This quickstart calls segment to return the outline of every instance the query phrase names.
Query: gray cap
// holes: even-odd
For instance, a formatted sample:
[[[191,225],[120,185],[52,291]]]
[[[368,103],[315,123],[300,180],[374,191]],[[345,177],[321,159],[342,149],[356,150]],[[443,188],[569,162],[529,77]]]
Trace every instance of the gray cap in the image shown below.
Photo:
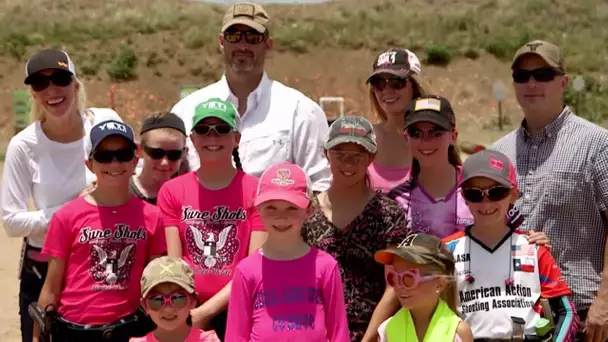
[[[371,122],[364,118],[359,116],[345,116],[339,118],[333,122],[329,128],[328,138],[325,144],[325,149],[328,150],[333,148],[338,145],[345,143],[353,143],[363,146],[369,153],[376,154],[377,148],[376,137]]]
[[[462,180],[460,185],[473,178],[478,177],[488,178],[506,187],[517,187],[517,179],[514,167],[509,158],[505,155],[497,151],[491,150],[484,150],[469,156],[465,161],[462,168]]]

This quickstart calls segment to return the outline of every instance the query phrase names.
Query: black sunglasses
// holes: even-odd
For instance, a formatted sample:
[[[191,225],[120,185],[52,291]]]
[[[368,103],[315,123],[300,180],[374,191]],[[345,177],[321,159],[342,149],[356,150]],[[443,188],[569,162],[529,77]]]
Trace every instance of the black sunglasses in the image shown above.
[[[135,155],[135,150],[131,148],[122,148],[124,149],[112,150],[98,150],[93,153],[92,157],[96,162],[104,164],[108,164],[115,160],[121,163],[132,161]]]
[[[63,71],[57,71],[49,75],[36,74],[31,77],[29,81],[31,87],[33,91],[39,92],[44,90],[49,87],[51,83],[59,87],[64,87],[68,86],[72,83],[73,79],[73,75],[71,73]]]
[[[161,148],[154,148],[144,145],[143,144],[143,149],[146,154],[151,158],[155,160],[161,160],[166,156],[168,160],[173,162],[177,161],[181,159],[183,154],[183,150],[165,150]]]
[[[254,30],[241,31],[237,30],[233,30],[229,31],[224,31],[224,39],[228,42],[234,44],[240,42],[244,37],[246,43],[254,45],[260,44],[265,41],[266,35],[262,33],[258,32]]]
[[[537,82],[549,82],[554,80],[556,76],[564,74],[552,68],[539,68],[531,70],[521,69],[515,69],[512,73],[512,77],[515,83],[527,83],[532,76]]]
[[[379,91],[383,91],[387,87],[396,90],[404,89],[407,85],[407,79],[405,78],[393,77],[389,78],[377,77],[375,76],[370,79],[369,84],[370,82],[371,86]]]
[[[428,130],[424,130],[414,127],[408,127],[406,130],[406,134],[411,138],[418,139],[422,139],[425,135],[433,139],[439,138],[448,132],[448,131],[439,127],[436,127]]]
[[[493,202],[500,201],[508,197],[511,192],[511,188],[506,187],[502,186],[496,186],[488,189],[470,188],[463,188],[463,195],[464,199],[470,202],[474,203],[478,203],[482,202],[484,197],[487,197],[489,201]]]
[[[229,125],[225,124],[210,125],[206,124],[199,124],[193,128],[193,131],[197,134],[202,135],[206,135],[210,134],[211,131],[214,131],[217,135],[221,136],[222,135],[226,135],[232,132],[233,128]]]

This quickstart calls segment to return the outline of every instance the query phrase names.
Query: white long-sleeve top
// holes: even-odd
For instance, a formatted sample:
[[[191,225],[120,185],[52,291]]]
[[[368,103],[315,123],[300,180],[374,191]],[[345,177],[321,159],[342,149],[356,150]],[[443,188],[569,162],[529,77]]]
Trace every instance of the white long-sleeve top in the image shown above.
[[[297,90],[286,86],[279,82],[268,78],[265,72],[259,85],[247,98],[247,112],[239,120],[238,127],[241,134],[239,153],[244,171],[259,178],[265,169],[274,164],[287,161],[298,165],[304,169],[311,179],[313,191],[325,191],[329,187],[331,175],[328,163],[323,154],[323,146],[329,130],[326,115],[318,104]],[[218,98],[232,102],[238,109],[238,100],[230,89],[224,75],[219,81],[195,92],[184,98],[172,108],[172,112],[179,116],[184,122],[187,132],[191,132],[194,110],[198,104],[212,98]],[[200,163],[197,152],[188,138],[188,161],[192,170],[198,169]]]
[[[87,168],[84,162],[90,151],[89,133],[92,127],[99,122],[112,119],[122,121],[116,112],[107,108],[89,108],[93,115],[82,115],[83,124],[85,129],[85,136],[80,140],[68,143],[60,143],[50,140],[41,129],[40,121],[36,121],[11,138],[6,151],[3,176],[0,193],[0,210],[4,229],[9,237],[27,237],[29,244],[35,247],[42,247],[48,224],[54,212],[65,203],[77,197],[79,193],[94,181],[95,177]],[[31,197],[37,210],[31,211],[28,205]]]

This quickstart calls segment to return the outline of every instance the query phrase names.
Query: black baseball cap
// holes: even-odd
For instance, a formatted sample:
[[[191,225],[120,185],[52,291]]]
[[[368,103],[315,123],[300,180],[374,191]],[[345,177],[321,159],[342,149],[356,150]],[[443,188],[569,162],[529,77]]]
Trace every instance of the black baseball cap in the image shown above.
[[[92,127],[90,134],[91,147],[90,154],[91,155],[95,152],[103,140],[111,136],[120,136],[126,139],[133,148],[137,148],[135,141],[133,129],[128,125],[126,123],[114,120],[107,120],[99,123]]]
[[[377,262],[386,265],[392,265],[396,256],[410,263],[421,265],[433,265],[438,267],[450,274],[454,272],[455,266],[453,255],[449,248],[437,237],[432,235],[419,233],[410,235],[403,240],[397,247],[389,249],[382,250],[375,253],[374,258]]]
[[[372,77],[379,74],[386,73],[403,78],[407,78],[413,73],[420,74],[421,70],[420,62],[416,55],[407,49],[392,48],[379,54],[374,61],[373,70],[367,81],[369,83]]]
[[[461,185],[473,178],[480,177],[488,178],[504,186],[516,188],[517,186],[517,178],[514,166],[513,165],[508,157],[502,153],[492,150],[484,150],[468,156],[462,167],[462,180],[459,185]]]
[[[62,50],[52,49],[46,49],[38,52],[31,56],[26,63],[25,72],[25,78],[24,82],[26,85],[30,85],[31,76],[45,69],[56,69],[65,71],[74,75],[76,74],[74,65],[66,52]]]
[[[407,128],[412,125],[419,122],[430,122],[447,130],[451,130],[455,128],[455,114],[449,101],[444,97],[436,95],[426,95],[413,100],[408,106],[405,113],[405,121],[404,128]]]

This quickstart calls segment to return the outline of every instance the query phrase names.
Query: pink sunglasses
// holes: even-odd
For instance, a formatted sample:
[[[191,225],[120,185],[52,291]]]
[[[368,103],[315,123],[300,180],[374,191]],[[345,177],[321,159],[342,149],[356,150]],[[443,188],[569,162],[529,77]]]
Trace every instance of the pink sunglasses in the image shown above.
[[[435,279],[441,277],[441,275],[435,275],[421,276],[419,269],[414,268],[401,272],[397,272],[393,269],[387,269],[385,273],[385,277],[387,284],[394,288],[397,285],[409,290],[415,289],[419,284],[419,283]]]
[[[180,309],[186,307],[190,304],[190,296],[187,292],[183,291],[177,291],[165,295],[161,294],[154,294],[150,295],[146,298],[146,302],[149,309],[153,311],[159,311],[166,307],[170,306],[176,309]]]

